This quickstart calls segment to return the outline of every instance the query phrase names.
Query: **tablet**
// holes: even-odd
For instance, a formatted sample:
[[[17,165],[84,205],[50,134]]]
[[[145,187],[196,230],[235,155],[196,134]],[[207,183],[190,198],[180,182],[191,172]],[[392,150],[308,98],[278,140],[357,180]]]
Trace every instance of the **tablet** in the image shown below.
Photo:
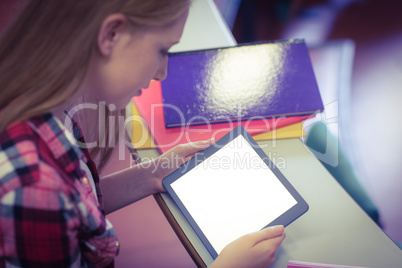
[[[197,155],[168,176],[163,181],[163,185],[211,255],[215,259],[225,246],[243,235],[261,230],[266,227],[276,225],[288,225],[308,210],[308,205],[300,195],[243,127],[239,126],[235,128],[202,152]]]

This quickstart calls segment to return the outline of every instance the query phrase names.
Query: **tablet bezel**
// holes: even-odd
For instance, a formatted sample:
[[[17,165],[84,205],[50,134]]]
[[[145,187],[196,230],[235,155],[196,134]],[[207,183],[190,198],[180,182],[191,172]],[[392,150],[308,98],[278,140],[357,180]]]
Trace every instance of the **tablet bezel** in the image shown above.
[[[209,147],[197,155],[197,157],[193,158],[166,177],[162,181],[164,187],[189,223],[208,251],[215,260],[217,258],[218,254],[184,205],[171,186],[171,184],[193,169],[240,135],[242,135],[244,138],[261,158],[296,201],[297,203],[292,207],[273,221],[265,226],[263,229],[270,226],[279,225],[287,226],[307,211],[309,207],[307,203],[285,177],[269,158],[244,127],[238,126],[224,136]]]

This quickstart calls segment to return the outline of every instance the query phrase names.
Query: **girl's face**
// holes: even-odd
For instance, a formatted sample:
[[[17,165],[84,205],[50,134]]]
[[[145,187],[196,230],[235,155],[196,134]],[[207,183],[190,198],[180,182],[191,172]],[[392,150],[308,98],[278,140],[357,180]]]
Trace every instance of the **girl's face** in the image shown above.
[[[95,96],[97,100],[116,105],[117,109],[121,109],[125,107],[133,96],[137,96],[141,94],[141,90],[148,87],[151,79],[161,81],[166,78],[168,57],[167,53],[171,46],[179,42],[183,31],[184,25],[188,15],[188,10],[173,24],[167,27],[146,27],[133,29],[127,22],[114,31],[107,33],[106,39],[111,39],[103,42],[101,36],[99,41],[100,53],[95,58],[89,70],[83,85],[86,94]]]

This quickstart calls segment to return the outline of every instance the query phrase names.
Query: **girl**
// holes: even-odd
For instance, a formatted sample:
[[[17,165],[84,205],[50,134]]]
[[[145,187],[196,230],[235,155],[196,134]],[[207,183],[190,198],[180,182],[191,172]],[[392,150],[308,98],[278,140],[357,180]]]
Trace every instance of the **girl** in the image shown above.
[[[113,148],[102,148],[98,144],[116,137],[104,121],[97,126],[105,130],[97,135],[96,146],[88,150],[84,139],[96,131],[88,127],[99,119],[85,116],[86,121],[76,118],[70,130],[63,122],[70,126],[70,117],[63,112],[88,99],[92,103],[105,103],[106,113],[124,109],[133,96],[140,95],[142,88],[147,88],[150,80],[164,80],[166,73],[169,47],[179,42],[188,13],[190,0],[70,0],[66,1],[30,0],[19,16],[3,35],[0,44],[0,267],[100,267],[113,265],[113,258],[118,254],[119,244],[112,226],[105,217],[105,213],[109,213],[147,196],[164,190],[161,181],[179,165],[210,145],[212,141],[207,141],[177,146],[159,157],[172,164],[161,166],[151,163],[141,164],[107,177],[99,179],[93,159],[98,163],[98,168],[103,166]],[[274,253],[285,237],[282,225],[247,235],[229,244],[211,266],[216,267],[266,267],[274,263]],[[82,131],[77,126],[81,122]]]

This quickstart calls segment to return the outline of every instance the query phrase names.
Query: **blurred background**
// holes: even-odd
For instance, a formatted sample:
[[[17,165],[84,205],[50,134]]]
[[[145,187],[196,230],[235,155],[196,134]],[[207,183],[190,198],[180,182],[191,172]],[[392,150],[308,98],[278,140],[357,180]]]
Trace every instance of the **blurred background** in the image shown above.
[[[398,119],[402,112],[402,1],[395,0],[242,0],[214,0],[239,44],[257,41],[266,41],[295,38],[304,38],[310,49],[314,68],[326,110],[319,119],[331,126],[334,134],[339,136],[341,146],[351,163],[357,179],[378,208],[382,229],[395,241],[402,241],[402,165],[399,160],[402,153],[402,129]],[[335,105],[336,111],[332,112]]]

